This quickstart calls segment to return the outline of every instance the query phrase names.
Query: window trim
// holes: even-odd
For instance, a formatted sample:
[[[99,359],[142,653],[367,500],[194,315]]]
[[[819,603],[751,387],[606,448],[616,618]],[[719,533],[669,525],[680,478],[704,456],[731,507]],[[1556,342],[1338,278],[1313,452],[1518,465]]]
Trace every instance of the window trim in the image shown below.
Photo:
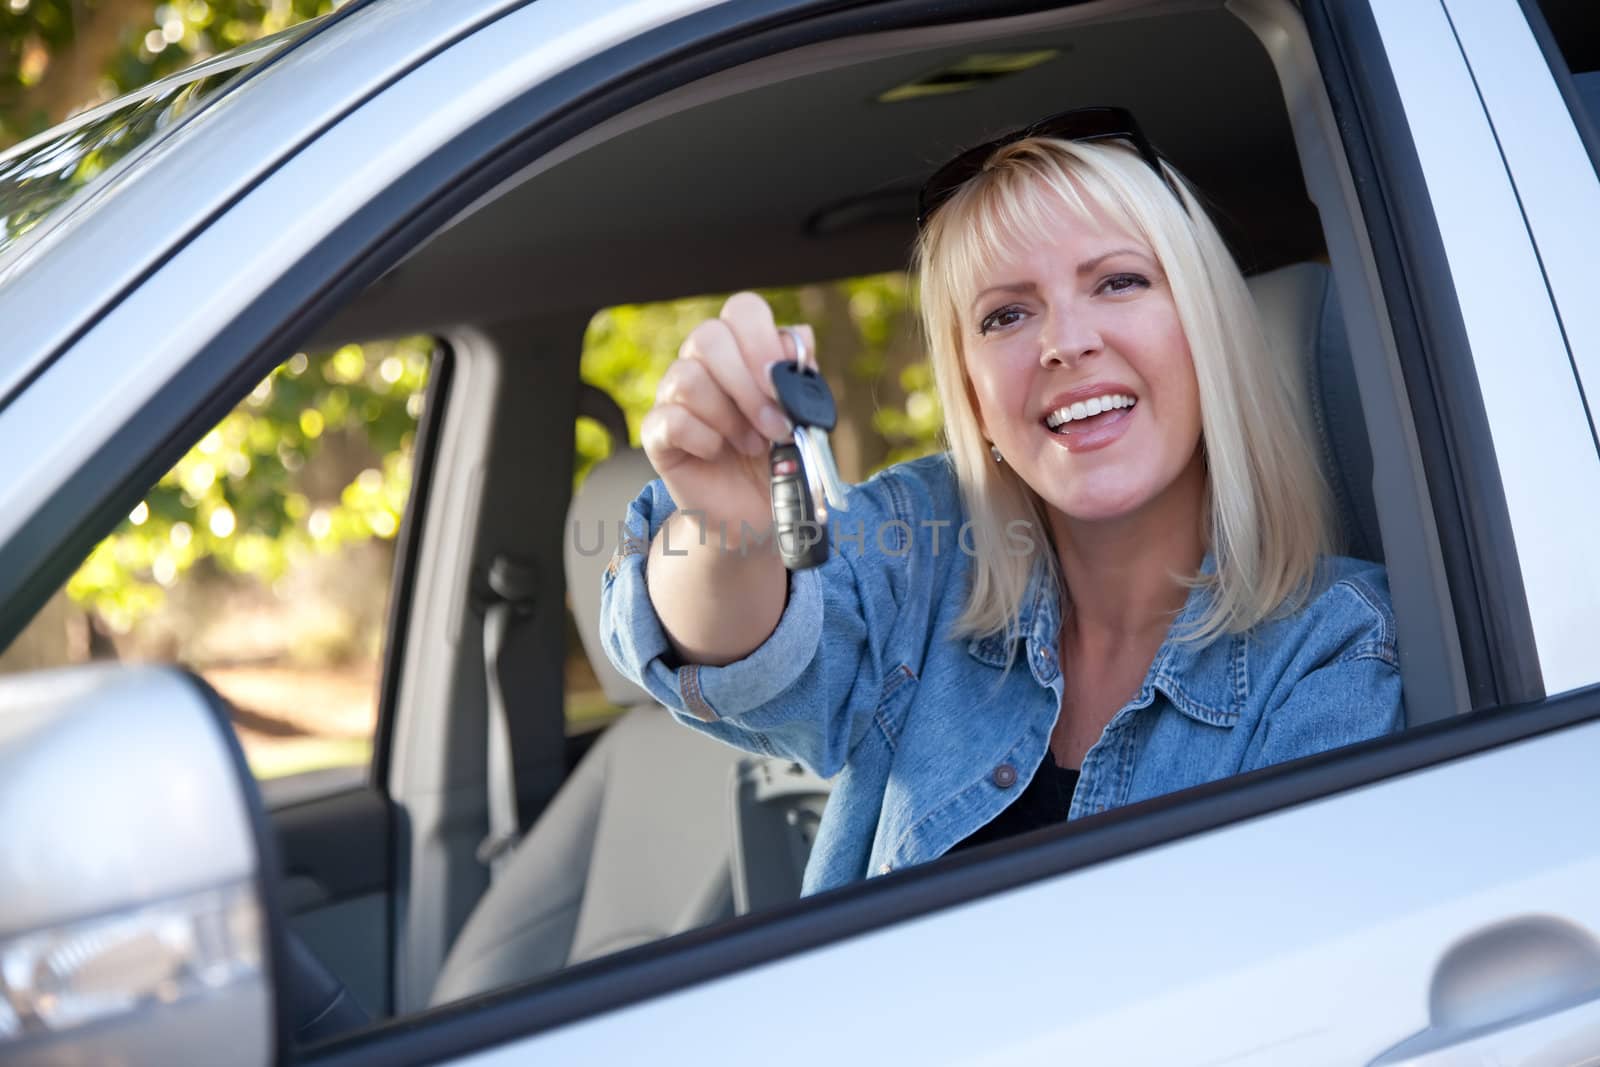
[[[1472,265],[1458,271],[1476,347],[1474,359],[1497,442],[1517,539],[1523,544],[1523,576],[1546,690],[1584,686],[1600,679],[1584,629],[1600,607],[1600,564],[1584,531],[1600,520],[1600,470],[1594,399],[1600,392],[1600,318],[1592,299],[1592,235],[1600,225],[1600,184],[1591,155],[1522,8],[1510,1],[1443,0],[1444,19],[1466,62],[1464,85],[1476,98],[1463,110],[1464,126],[1432,140],[1430,171],[1438,171],[1464,143],[1492,150],[1490,166],[1465,168],[1448,180],[1472,191],[1470,199],[1448,194],[1441,197],[1451,255]],[[1549,390],[1551,403],[1534,410],[1506,398],[1520,390]],[[1515,319],[1489,311],[1498,296],[1514,294]],[[1393,10],[1386,13],[1385,33],[1394,35]],[[1412,79],[1408,98],[1428,93]],[[1517,360],[1502,358],[1517,347],[1527,348]],[[1468,235],[1493,232],[1492,242]]]
[[[1455,372],[1451,361],[1472,350],[1427,185],[1377,24],[1367,4],[1306,0],[1306,25],[1342,135],[1374,258],[1384,285],[1389,317],[1425,467],[1438,544],[1450,592],[1472,708],[1482,708],[1540,699],[1545,691],[1507,503],[1477,374]]]
[[[455,354],[448,341],[437,336],[424,395],[424,408],[415,433],[412,458],[412,480],[395,545],[395,560],[390,582],[371,756],[367,765],[366,785],[388,799],[397,700],[400,694],[405,652],[411,621],[411,603],[416,584],[426,513],[431,498],[442,428],[451,399]]]

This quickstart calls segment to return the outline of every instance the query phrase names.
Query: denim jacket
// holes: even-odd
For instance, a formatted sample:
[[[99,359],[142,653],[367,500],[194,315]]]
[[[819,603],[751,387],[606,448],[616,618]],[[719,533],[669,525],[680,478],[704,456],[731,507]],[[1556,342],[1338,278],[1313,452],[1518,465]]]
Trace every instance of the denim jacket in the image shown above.
[[[996,816],[1023,789],[1044,756],[1064,691],[1057,655],[1061,605],[1042,567],[1035,568],[1015,638],[954,639],[946,635],[965,603],[972,560],[958,539],[965,508],[947,455],[897,464],[849,491],[848,511],[833,514],[831,551],[825,565],[791,574],[788,602],[772,635],[744,659],[724,666],[668,665],[673,655],[646,591],[647,547],[676,505],[657,479],[629,505],[625,536],[603,578],[601,632],[610,660],[688,725],[741,749],[794,759],[835,783],[804,877],[807,894],[937,857]],[[1210,605],[1206,588],[1193,589],[1135,696],[1116,713],[1085,757],[1068,818],[1076,818],[1386,733],[1402,726],[1401,688],[1386,577],[1380,565],[1330,556],[1311,600],[1304,609],[1200,646],[1176,637]]]

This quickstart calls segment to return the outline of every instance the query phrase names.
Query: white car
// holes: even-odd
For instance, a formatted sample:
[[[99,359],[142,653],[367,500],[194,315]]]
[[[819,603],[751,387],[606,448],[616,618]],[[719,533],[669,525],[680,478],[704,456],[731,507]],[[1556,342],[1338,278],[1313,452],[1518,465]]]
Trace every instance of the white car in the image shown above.
[[[10,639],[171,465],[278,363],[303,347],[426,331],[440,343],[401,547],[372,772],[254,783],[213,693],[179,670],[110,665],[9,678],[0,687],[0,1059],[7,1063],[602,1063],[1585,1064],[1600,1062],[1600,462],[1591,396],[1600,396],[1600,90],[1593,4],[1520,0],[358,0],[334,15],[106,105],[0,157],[0,637]],[[562,720],[564,594],[593,644],[602,557],[574,550],[570,519],[614,519],[651,472],[624,447],[571,498],[574,420],[583,412],[617,425],[615,404],[579,383],[577,354],[590,316],[608,305],[892,271],[906,264],[917,185],[957,148],[1061,108],[1097,102],[1129,106],[1162,151],[1212,196],[1279,350],[1308,369],[1351,551],[1388,564],[1410,727],[1402,734],[1180,793],[806,900],[793,880],[827,784],[721,749],[673,724],[591,655],[614,700],[635,707],[584,754],[568,746]],[[94,176],[72,165],[92,150],[110,165]]]

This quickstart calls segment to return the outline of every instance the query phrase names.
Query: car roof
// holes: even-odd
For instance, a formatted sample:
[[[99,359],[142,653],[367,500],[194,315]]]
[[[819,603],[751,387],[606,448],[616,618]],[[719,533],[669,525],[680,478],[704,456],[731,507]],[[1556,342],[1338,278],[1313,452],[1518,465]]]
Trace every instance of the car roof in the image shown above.
[[[1218,2],[1130,19],[1094,5],[952,27],[939,26],[816,45],[730,70],[663,96],[582,136],[440,232],[355,301],[323,333],[331,339],[389,335],[528,313],[532,296],[542,309],[578,308],[805,281],[904,267],[909,254],[915,189],[929,170],[959,147],[1068,106],[1113,102],[1132,109],[1157,145],[1208,195],[1247,272],[1311,257],[1321,252],[1321,231],[1305,193],[1282,95],[1268,54],[1248,28]],[[25,255],[26,267],[0,280],[0,315],[16,327],[0,360],[0,405],[117,298],[274,166],[420,61],[525,0],[475,0],[442,6],[423,0],[383,0],[350,6],[351,13],[288,47],[122,174],[94,203]],[[1049,58],[1013,74],[976,79],[969,89],[887,104],[881,97],[898,86],[942,77],[977,56],[1041,52]]]
[[[324,332],[332,340],[527,314],[533,305],[550,311],[807,282],[906,267],[914,234],[915,192],[931,169],[962,147],[1066,107],[1113,102],[1131,108],[1156,144],[1202,190],[1247,273],[1315,257],[1324,251],[1318,217],[1305,192],[1283,97],[1270,57],[1248,27],[1221,7],[1187,9],[1140,19],[1089,20],[1071,11],[979,24],[958,32],[942,27],[814,46],[722,73],[652,101],[586,135],[487,197],[377,283]],[[1016,74],[982,80],[969,90],[885,104],[884,93],[917,80],[937,79],[977,56],[1050,52],[1051,58]]]

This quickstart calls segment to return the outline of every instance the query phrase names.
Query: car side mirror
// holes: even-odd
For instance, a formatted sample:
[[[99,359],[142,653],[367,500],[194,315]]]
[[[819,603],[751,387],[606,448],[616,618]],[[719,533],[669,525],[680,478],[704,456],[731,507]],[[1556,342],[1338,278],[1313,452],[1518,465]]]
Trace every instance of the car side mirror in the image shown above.
[[[0,678],[0,1062],[16,1066],[90,1063],[264,1065],[275,1061],[281,1038],[272,978],[277,927],[264,890],[270,844],[260,800],[219,700],[200,682],[172,668],[92,666]]]

